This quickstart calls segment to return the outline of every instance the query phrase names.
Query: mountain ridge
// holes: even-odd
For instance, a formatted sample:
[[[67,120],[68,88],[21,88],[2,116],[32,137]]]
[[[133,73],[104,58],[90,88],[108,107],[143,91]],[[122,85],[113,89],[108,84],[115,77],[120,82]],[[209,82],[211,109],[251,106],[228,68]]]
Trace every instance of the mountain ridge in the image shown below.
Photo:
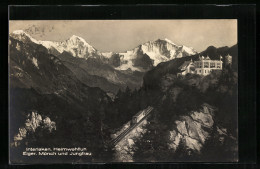
[[[147,71],[147,68],[150,68],[150,62],[152,62],[152,66],[155,66],[161,62],[167,61],[176,58],[188,56],[198,53],[193,48],[182,45],[178,45],[174,43],[170,40],[166,38],[164,39],[158,39],[153,41],[149,41],[141,44],[134,48],[134,49],[123,52],[101,52],[86,42],[86,40],[81,37],[74,35],[64,41],[59,42],[53,41],[47,41],[37,40],[31,37],[29,34],[22,30],[16,30],[10,35],[16,34],[16,38],[18,35],[18,39],[22,40],[22,36],[26,40],[26,36],[33,42],[42,45],[48,49],[49,53],[53,54],[56,56],[60,54],[65,51],[70,53],[72,56],[86,59],[91,58],[97,58],[101,59],[108,64],[112,56],[116,54],[120,54],[120,65],[118,66],[112,65],[118,70],[125,70],[130,69],[133,71]],[[145,69],[141,66],[137,64],[138,66],[134,63],[137,58],[142,59],[141,55],[148,56],[150,60],[147,66],[147,62],[140,65],[144,65]]]

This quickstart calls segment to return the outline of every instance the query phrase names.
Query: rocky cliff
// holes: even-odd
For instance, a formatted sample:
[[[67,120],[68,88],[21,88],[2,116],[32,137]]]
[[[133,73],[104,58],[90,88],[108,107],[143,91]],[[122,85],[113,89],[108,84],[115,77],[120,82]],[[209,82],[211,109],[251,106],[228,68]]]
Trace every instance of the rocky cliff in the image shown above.
[[[204,108],[199,111],[190,112],[188,116],[182,116],[177,120],[175,121],[176,127],[174,130],[170,131],[170,140],[173,142],[169,144],[169,147],[175,150],[177,149],[181,141],[183,141],[186,148],[188,149],[195,150],[199,152],[201,149],[206,140],[209,136],[213,128],[214,122],[213,118],[214,114],[214,110],[210,108],[210,106],[206,104],[205,103],[202,107]]]
[[[46,116],[43,116],[35,111],[33,111],[27,115],[27,118],[25,122],[24,121],[24,126],[21,126],[19,129],[17,134],[16,134],[11,142],[11,146],[15,146],[15,147],[19,146],[21,141],[25,139],[29,134],[33,134],[32,135],[36,132],[36,129],[40,128],[45,129],[51,133],[54,130],[56,130],[56,123]]]

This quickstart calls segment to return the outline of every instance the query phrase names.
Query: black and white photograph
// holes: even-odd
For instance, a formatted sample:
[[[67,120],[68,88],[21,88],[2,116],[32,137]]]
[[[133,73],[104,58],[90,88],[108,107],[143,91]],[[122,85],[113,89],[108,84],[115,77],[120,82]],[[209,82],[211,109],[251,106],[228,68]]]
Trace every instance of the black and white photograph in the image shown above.
[[[152,19],[150,20],[9,20],[9,51],[8,55],[9,75],[9,155],[11,164],[64,163],[109,163],[118,162],[123,163],[184,162],[239,162],[238,143],[238,40],[237,19]]]

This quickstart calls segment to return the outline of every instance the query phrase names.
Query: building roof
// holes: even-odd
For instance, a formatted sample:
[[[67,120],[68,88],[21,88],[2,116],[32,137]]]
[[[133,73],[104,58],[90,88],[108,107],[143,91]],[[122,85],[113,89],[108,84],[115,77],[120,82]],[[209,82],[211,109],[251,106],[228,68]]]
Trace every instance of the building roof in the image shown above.
[[[205,61],[219,62],[223,62],[220,60],[213,60],[209,58],[209,56],[206,57],[206,58],[203,56],[198,58],[200,59],[195,61],[196,62],[200,62],[204,60]],[[222,57],[221,54],[220,57]]]

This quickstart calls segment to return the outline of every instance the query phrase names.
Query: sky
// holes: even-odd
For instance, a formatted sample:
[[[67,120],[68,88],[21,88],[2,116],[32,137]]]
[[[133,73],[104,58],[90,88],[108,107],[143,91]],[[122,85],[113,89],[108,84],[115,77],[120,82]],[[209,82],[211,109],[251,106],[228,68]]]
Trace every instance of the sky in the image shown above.
[[[191,47],[200,52],[206,49],[207,47],[212,45],[216,47],[231,46],[237,43],[237,19],[212,19],[210,20],[21,20],[9,21],[9,31],[10,33],[16,30],[23,30],[28,32],[33,37],[38,40],[63,41],[70,38],[73,34],[83,38],[91,45],[101,52],[107,52],[111,51],[116,52],[123,52],[127,50],[130,50],[145,42],[154,40],[167,38],[176,44]]]

